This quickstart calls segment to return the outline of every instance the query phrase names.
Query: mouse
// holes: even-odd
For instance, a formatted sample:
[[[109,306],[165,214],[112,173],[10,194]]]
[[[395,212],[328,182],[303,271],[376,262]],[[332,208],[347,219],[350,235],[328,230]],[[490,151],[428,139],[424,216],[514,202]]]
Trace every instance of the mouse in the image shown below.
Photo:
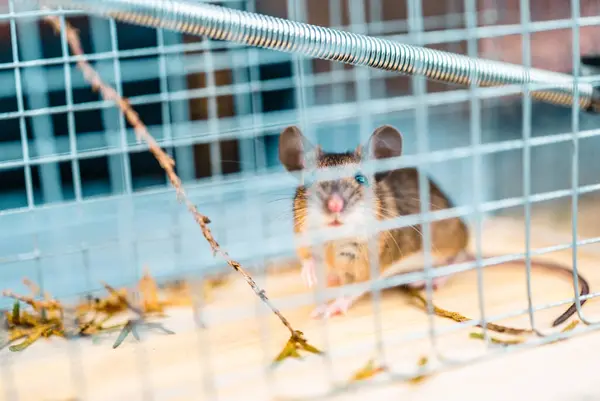
[[[401,168],[377,173],[370,178],[360,169],[363,160],[401,157],[403,148],[403,135],[392,125],[383,125],[373,131],[366,143],[346,152],[325,152],[320,146],[312,144],[296,125],[287,127],[279,134],[278,158],[288,172],[301,173],[301,182],[297,184],[292,203],[293,229],[296,237],[311,230],[344,226],[351,235],[324,242],[322,252],[316,252],[309,246],[297,246],[296,252],[301,264],[301,278],[309,289],[317,284],[316,265],[325,267],[326,287],[338,287],[353,283],[365,282],[372,279],[369,255],[369,241],[375,239],[380,279],[420,270],[424,267],[422,230],[419,224],[380,231],[372,239],[362,233],[372,214],[380,221],[421,213],[419,169],[412,167]],[[468,249],[469,239],[469,228],[459,216],[430,222],[431,254],[433,268],[477,259]],[[351,296],[340,296],[331,302],[320,305],[310,314],[314,319],[346,314],[357,300],[370,291],[366,290]],[[450,199],[432,179],[427,176],[430,198],[429,212],[455,207]],[[331,180],[316,180],[314,170],[331,167],[339,168],[348,172],[347,176]],[[568,274],[572,279],[572,270],[562,265],[541,261],[532,261],[530,265]],[[553,327],[560,325],[576,312],[577,306],[573,304],[552,323]],[[448,276],[432,278],[432,287],[435,292],[447,282]],[[586,279],[578,275],[581,287],[581,296],[589,294],[589,285]],[[407,284],[412,289],[423,289],[426,284],[425,279]],[[367,191],[373,191],[373,199],[367,198]]]

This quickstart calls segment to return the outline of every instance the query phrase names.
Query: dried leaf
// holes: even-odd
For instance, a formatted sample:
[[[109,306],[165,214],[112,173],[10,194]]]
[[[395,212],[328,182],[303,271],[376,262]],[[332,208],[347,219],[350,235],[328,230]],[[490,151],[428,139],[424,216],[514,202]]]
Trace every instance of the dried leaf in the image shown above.
[[[31,345],[41,337],[41,335],[35,334],[31,334],[22,342],[18,344],[10,346],[9,350],[13,352],[19,352],[23,350]]]
[[[113,345],[113,349],[115,349],[124,341],[128,334],[132,331],[133,326],[131,322],[132,321],[128,321],[123,328],[120,333],[117,339]]]
[[[489,337],[491,342],[496,344],[507,345],[514,345],[523,343],[527,340],[520,338],[509,340],[500,339],[495,337]],[[469,334],[469,338],[485,340],[483,333],[479,333],[473,332]]]
[[[22,342],[18,344],[10,346],[9,350],[13,352],[17,352],[21,351],[25,349],[31,345],[40,338],[48,331],[50,331],[55,327],[54,323],[49,325],[45,325],[38,327],[28,335],[28,337]]]
[[[8,334],[8,338],[6,338],[6,335],[2,340],[2,344],[0,344],[0,350],[4,349],[6,347],[12,342],[28,336],[31,330],[27,330],[19,328],[13,328]]]
[[[576,327],[579,325],[580,321],[578,320],[574,320],[562,330],[561,331],[562,333],[571,331]]]
[[[20,301],[16,300],[13,305],[12,314],[10,319],[11,323],[15,325],[19,325],[20,323]]]
[[[103,285],[107,290],[108,291],[115,296],[125,305],[131,310],[135,312],[137,314],[141,316],[143,315],[143,312],[138,308],[131,304],[125,295],[121,293],[106,283],[102,283]]]
[[[168,329],[159,323],[150,322],[146,322],[142,319],[137,319],[133,320],[129,320],[123,327],[118,337],[113,346],[113,349],[117,348],[125,339],[130,332],[137,341],[140,341],[140,337],[138,331],[139,328],[145,326],[149,328],[153,328],[158,329],[170,335],[175,334],[174,332]],[[102,329],[107,330],[115,329],[122,325],[117,325],[107,328]]]
[[[424,374],[422,374],[414,377],[409,380],[410,383],[415,384],[421,383],[422,381],[426,379],[428,375]],[[428,362],[428,358],[424,356],[422,356],[419,360],[417,364],[418,367],[422,368],[426,366]]]
[[[302,348],[304,350],[311,353],[321,355],[323,354],[323,352],[315,347],[308,343],[304,336],[304,333],[300,331],[296,330],[292,336],[291,338],[294,339],[298,346]]]
[[[142,301],[143,309],[146,313],[158,312],[162,312],[164,308],[164,304],[160,302],[158,294],[158,287],[155,280],[150,276],[148,268],[146,268],[144,275],[140,280],[138,285],[142,297]]]
[[[366,364],[351,377],[350,381],[353,382],[364,380],[371,378],[387,370],[387,368],[380,366],[376,366],[374,359],[370,359]]]
[[[292,358],[301,359],[302,357],[299,351],[303,350],[307,352],[319,355],[323,355],[323,352],[315,347],[308,343],[304,336],[303,332],[299,331],[294,331],[294,334],[290,338],[285,345],[283,349],[277,356],[274,360],[272,365],[274,366],[279,363],[288,358]]]
[[[301,359],[301,355],[299,354],[296,342],[291,338],[286,344],[283,349],[274,360],[274,363],[279,363],[288,358],[294,358]]]
[[[571,322],[571,323],[561,330],[562,333],[565,333],[573,330],[580,322],[579,320],[575,320]],[[550,342],[547,344],[553,344],[559,342],[564,341],[568,338],[562,338]]]
[[[153,328],[158,329],[166,333],[167,334],[172,335],[176,333],[168,329],[163,325],[159,323],[149,322],[144,324],[149,328]]]
[[[79,335],[84,336],[92,335],[97,333],[103,330],[107,330],[107,328],[103,328],[104,324],[113,317],[111,313],[102,319],[98,321],[98,312],[96,312],[91,320],[85,323],[80,321],[79,331]]]
[[[139,341],[140,341],[140,339],[139,335],[137,331],[137,325],[134,323],[131,328],[131,333],[136,340]]]
[[[24,278],[23,277],[22,282],[26,287],[28,287],[33,297],[38,296],[40,293],[40,288],[30,280],[28,278]]]
[[[145,325],[149,328],[157,329],[168,334],[175,334],[159,323],[145,323],[143,312],[131,305],[127,299],[127,289],[121,289],[117,290],[107,284],[103,284],[109,293],[107,297],[102,299],[88,297],[86,301],[74,308],[65,307],[59,302],[51,298],[50,294],[44,293],[45,299],[41,301],[36,300],[31,297],[17,295],[9,291],[4,291],[3,295],[15,299],[12,310],[3,311],[8,331],[6,338],[0,339],[0,349],[9,346],[11,342],[24,338],[22,342],[9,347],[13,351],[22,351],[41,337],[48,338],[56,335],[67,339],[92,335],[97,340],[96,334],[120,329],[120,334],[113,346],[114,349],[121,344],[130,332],[139,341],[139,327]],[[126,323],[109,327],[102,326],[117,313],[130,309],[139,314],[140,318]],[[27,280],[23,281],[34,294],[39,293],[38,286]],[[32,306],[33,312],[21,310],[21,301]],[[147,282],[154,281],[147,276]],[[89,312],[92,316],[86,317]]]

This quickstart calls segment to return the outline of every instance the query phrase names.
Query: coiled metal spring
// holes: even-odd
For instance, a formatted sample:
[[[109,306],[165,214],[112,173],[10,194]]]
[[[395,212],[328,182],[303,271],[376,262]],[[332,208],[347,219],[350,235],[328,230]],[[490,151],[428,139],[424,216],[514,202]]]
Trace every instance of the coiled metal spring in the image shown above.
[[[597,89],[586,83],[575,85],[573,76],[536,69],[527,69],[513,64],[472,58],[460,55],[337,30],[198,2],[163,0],[38,0],[42,6],[60,6],[150,27],[171,29],[186,33],[207,36],[214,39],[231,41],[291,53],[297,52],[310,57],[398,72],[408,75],[420,75],[432,80],[453,84],[466,85],[475,84],[484,87],[517,84],[544,85],[542,89],[531,89],[531,95],[538,100],[560,105],[569,106],[573,104],[576,90],[579,95],[579,105],[583,110],[600,112],[600,97]]]

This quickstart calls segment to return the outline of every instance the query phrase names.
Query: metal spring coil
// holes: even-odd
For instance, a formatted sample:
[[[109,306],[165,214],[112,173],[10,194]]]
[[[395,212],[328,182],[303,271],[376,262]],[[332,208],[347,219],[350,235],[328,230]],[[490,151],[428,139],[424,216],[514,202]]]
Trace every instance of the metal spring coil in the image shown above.
[[[398,72],[408,75],[420,75],[432,80],[453,84],[468,85],[472,83],[484,87],[517,84],[543,84],[543,89],[532,89],[531,96],[541,101],[568,106],[573,104],[575,91],[579,91],[579,105],[583,110],[600,112],[600,100],[597,92],[591,84],[581,83],[575,86],[573,76],[536,69],[527,69],[513,64],[472,58],[460,55],[337,30],[213,5],[167,0],[38,0],[42,6],[62,6],[145,26],[170,29],[186,33],[206,36],[213,39],[224,40],[291,53],[300,53],[310,57]]]

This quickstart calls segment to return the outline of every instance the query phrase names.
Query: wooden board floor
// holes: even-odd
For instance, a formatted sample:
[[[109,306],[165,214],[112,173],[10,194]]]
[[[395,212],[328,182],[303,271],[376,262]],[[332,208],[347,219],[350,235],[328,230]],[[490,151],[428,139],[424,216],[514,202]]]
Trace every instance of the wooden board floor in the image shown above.
[[[403,294],[394,289],[384,292],[378,320],[370,297],[363,299],[344,317],[336,317],[326,323],[308,318],[314,302],[302,304],[304,290],[297,268],[258,279],[272,300],[288,318],[294,327],[304,332],[312,344],[328,352],[329,357],[309,356],[302,360],[288,360],[272,372],[264,369],[285,343],[289,334],[265,308],[258,305],[255,295],[241,278],[235,278],[226,286],[216,291],[214,300],[205,307],[201,318],[208,328],[197,331],[191,308],[172,309],[163,324],[177,333],[171,336],[144,331],[141,344],[129,338],[116,350],[111,349],[116,333],[97,344],[87,340],[68,343],[62,340],[42,341],[20,354],[1,351],[0,399],[10,400],[9,395],[18,395],[18,400],[30,401],[82,399],[98,401],[177,400],[290,400],[322,396],[332,390],[333,383],[343,383],[371,357],[376,356],[377,344],[382,344],[387,364],[394,375],[412,374],[421,355],[430,355],[434,367],[441,363],[436,353],[446,362],[482,357],[501,350],[485,348],[483,341],[468,338],[474,327],[439,334],[433,351],[427,338],[429,317]],[[600,399],[595,373],[600,364],[596,349],[600,349],[600,332],[590,332],[561,343],[500,355],[486,361],[445,370],[418,384],[387,382],[388,376],[384,373],[362,389],[335,393],[330,400],[361,400],[365,398],[416,400],[503,400],[526,397],[529,393],[541,400],[569,400]],[[505,264],[486,269],[484,275],[485,313],[489,317],[527,308],[525,270],[521,265]],[[433,297],[438,306],[472,317],[478,317],[477,274],[471,271],[453,276]],[[524,224],[517,220],[495,219],[485,223],[483,252],[495,254],[523,251]],[[533,269],[533,296],[536,306],[572,297],[572,285],[569,277]],[[600,288],[599,256],[588,249],[580,249],[579,271],[589,279],[593,291]],[[540,224],[533,227],[532,247],[550,246],[570,241],[569,232],[555,231]],[[547,333],[550,323],[566,306],[536,312],[536,324]],[[585,315],[592,320],[600,317],[600,303],[592,299],[584,307]],[[570,250],[544,255],[545,259],[571,264]],[[495,322],[520,327],[528,327],[527,315]],[[435,317],[435,327],[440,330],[453,328],[457,323]]]

